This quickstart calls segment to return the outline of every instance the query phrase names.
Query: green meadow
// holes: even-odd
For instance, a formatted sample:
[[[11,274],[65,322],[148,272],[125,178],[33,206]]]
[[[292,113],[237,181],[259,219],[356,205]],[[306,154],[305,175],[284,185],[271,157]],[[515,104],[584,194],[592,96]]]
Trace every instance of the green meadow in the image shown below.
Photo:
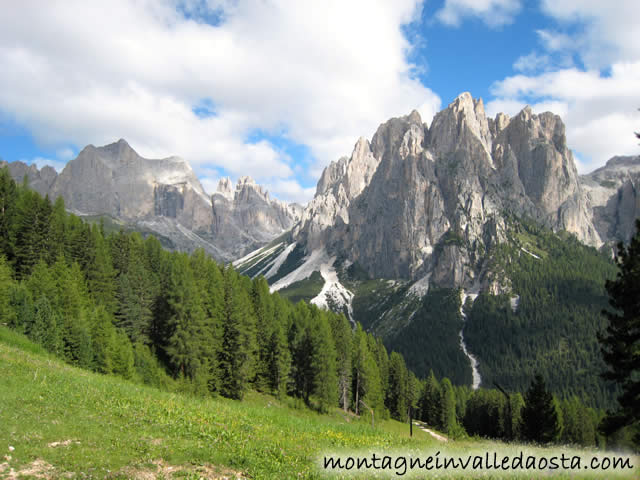
[[[186,394],[166,392],[72,367],[54,358],[20,334],[0,326],[0,478],[184,478],[188,479],[211,478],[291,479],[300,478],[371,478],[371,472],[356,475],[353,471],[329,474],[320,467],[324,454],[339,453],[391,455],[403,452],[416,456],[440,453],[463,455],[470,451],[517,450],[518,447],[471,439],[441,443],[416,427],[409,438],[408,425],[392,420],[376,421],[373,429],[370,418],[358,418],[336,409],[323,416],[288,398],[282,401],[252,391],[242,402],[220,398],[202,398]],[[395,469],[378,473],[375,477],[400,478]],[[584,474],[584,478],[611,478],[610,474]],[[435,478],[435,473],[421,473],[410,478]],[[622,477],[633,478],[639,473],[637,467]],[[571,473],[563,473],[559,478],[583,478]],[[542,473],[539,478],[549,478],[549,473]],[[534,473],[521,478],[538,478]],[[469,474],[454,474],[461,479]],[[481,478],[493,478],[489,472]],[[538,454],[551,451],[537,449]]]

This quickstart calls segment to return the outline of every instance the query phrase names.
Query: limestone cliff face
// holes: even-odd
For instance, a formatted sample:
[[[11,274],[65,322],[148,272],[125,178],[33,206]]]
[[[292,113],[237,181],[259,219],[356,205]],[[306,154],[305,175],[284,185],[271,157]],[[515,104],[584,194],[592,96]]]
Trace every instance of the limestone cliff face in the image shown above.
[[[50,193],[51,188],[57,177],[57,173],[53,167],[45,166],[40,170],[34,165],[28,165],[19,161],[8,163],[4,161],[0,161],[0,168],[8,167],[10,174],[15,181],[21,185],[26,175],[30,188],[44,196]]]
[[[589,174],[581,176],[580,180],[587,204],[592,213],[594,224],[601,238],[614,242],[621,241],[628,241],[635,232],[635,219],[640,217],[640,156],[618,156],[611,159],[602,167]]]
[[[220,190],[211,199],[204,191],[197,177],[187,162],[181,158],[148,159],[140,156],[123,139],[102,147],[86,146],[75,159],[70,161],[59,175],[49,166],[39,171],[35,166],[28,166],[20,162],[8,164],[12,176],[20,181],[26,175],[32,188],[53,198],[61,196],[69,210],[80,215],[109,215],[137,228],[153,232],[167,239],[176,249],[190,251],[202,247],[218,260],[231,261],[252,249],[264,245],[288,229],[298,220],[301,207],[270,199],[267,193],[247,177],[241,179],[234,194],[229,180],[221,181]]]
[[[344,157],[328,166],[322,174],[315,196],[303,213],[301,221],[294,229],[294,238],[310,251],[323,248],[359,264],[371,277],[416,279],[429,274],[432,282],[446,286],[470,286],[484,281],[484,254],[493,243],[504,241],[506,212],[531,218],[556,230],[567,230],[587,244],[598,246],[612,237],[596,228],[593,213],[566,142],[564,123],[553,113],[534,115],[528,106],[512,119],[501,113],[494,119],[486,118],[483,103],[464,93],[435,116],[430,126],[425,125],[416,111],[405,117],[391,119],[379,127],[371,141],[360,138],[349,158]],[[626,186],[623,207],[614,207],[621,212],[631,211],[634,199],[631,186]]]
[[[220,180],[216,191],[212,196],[212,208],[213,216],[212,233],[218,245],[226,251],[230,252],[232,258],[238,258],[248,251],[262,246],[292,227],[299,220],[302,208],[296,204],[287,204],[276,199],[271,199],[266,191],[249,177],[245,176],[239,179],[234,189],[231,180],[226,178]]]

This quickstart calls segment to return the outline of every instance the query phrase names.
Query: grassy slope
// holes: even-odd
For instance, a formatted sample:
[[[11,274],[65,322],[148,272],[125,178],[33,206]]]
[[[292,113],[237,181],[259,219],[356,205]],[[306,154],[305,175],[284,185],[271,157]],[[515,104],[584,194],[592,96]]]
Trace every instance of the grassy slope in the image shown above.
[[[206,399],[161,391],[71,367],[51,357],[24,337],[0,326],[0,473],[0,478],[16,478],[10,471],[27,473],[23,478],[234,478],[238,475],[253,479],[352,478],[321,474],[314,464],[320,454],[344,451],[374,451],[382,455],[409,451],[416,455],[465,455],[497,450],[513,456],[523,447],[516,445],[508,446],[494,442],[469,440],[450,443],[446,447],[415,427],[413,439],[408,437],[407,426],[395,421],[376,422],[375,430],[366,422],[343,416],[337,409],[329,415],[320,415],[303,408],[295,408],[265,395],[251,392],[243,402],[220,399]],[[553,475],[554,478],[612,478],[610,474],[583,477],[573,474]],[[589,453],[558,448],[554,454]],[[548,478],[548,472],[540,475],[526,474],[517,478]],[[621,478],[637,478],[638,468]],[[480,474],[481,478],[490,479],[495,475]],[[393,472],[382,478],[398,478]],[[455,478],[470,478],[468,472]],[[528,452],[541,455],[540,448]],[[545,450],[548,457],[553,451]]]
[[[194,473],[199,465],[213,465],[220,471],[241,471],[253,478],[301,478],[318,478],[313,462],[320,452],[344,448],[374,447],[382,451],[392,447],[433,445],[434,441],[426,433],[414,431],[414,439],[409,438],[406,426],[394,421],[379,422],[375,431],[367,422],[344,418],[337,409],[330,415],[323,416],[303,408],[295,409],[268,396],[252,393],[242,402],[220,399],[203,399],[180,394],[163,392],[107,376],[90,373],[61,363],[21,336],[0,326],[0,455],[10,454],[12,458],[4,469],[6,476],[9,467],[18,471],[39,458],[56,469],[48,474],[55,478],[72,471],[80,478],[125,478],[133,476],[132,472],[156,469],[158,459],[169,465],[187,465]],[[69,441],[68,445],[49,447],[49,443]],[[7,451],[9,445],[16,449],[12,452]]]

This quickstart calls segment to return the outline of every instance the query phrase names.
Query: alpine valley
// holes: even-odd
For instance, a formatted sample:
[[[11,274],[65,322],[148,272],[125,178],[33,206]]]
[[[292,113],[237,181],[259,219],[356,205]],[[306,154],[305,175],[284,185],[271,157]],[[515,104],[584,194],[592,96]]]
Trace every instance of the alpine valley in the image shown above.
[[[608,307],[604,281],[616,275],[612,247],[632,236],[635,219],[640,216],[640,157],[614,157],[603,167],[587,175],[579,175],[567,144],[563,121],[553,113],[533,114],[528,106],[512,119],[503,113],[487,119],[482,101],[464,92],[427,125],[417,112],[382,123],[370,140],[359,138],[350,156],[331,163],[322,173],[313,198],[305,208],[273,199],[249,177],[242,177],[234,187],[228,178],[221,180],[214,195],[207,195],[187,162],[177,157],[155,160],[141,158],[124,140],[102,147],[88,146],[58,174],[51,167],[38,168],[18,162],[8,164],[12,176],[19,182],[26,176],[32,188],[51,197],[63,196],[67,210],[89,219],[103,218],[118,226],[156,235],[168,248],[190,251],[200,247],[219,261],[232,262],[237,270],[252,277],[264,275],[273,290],[294,301],[302,299],[339,312],[383,338],[388,349],[400,351],[417,376],[448,376],[454,383],[525,391],[536,371],[543,373],[553,391],[563,396],[576,395],[593,406],[610,406],[617,393],[598,376],[604,369],[596,334],[605,327],[601,309]]]

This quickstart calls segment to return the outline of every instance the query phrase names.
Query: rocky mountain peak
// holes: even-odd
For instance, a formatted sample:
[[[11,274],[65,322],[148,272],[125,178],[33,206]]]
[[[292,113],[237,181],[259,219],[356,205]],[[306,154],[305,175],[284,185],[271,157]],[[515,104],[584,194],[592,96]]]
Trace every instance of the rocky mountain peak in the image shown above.
[[[232,191],[233,185],[231,179],[228,177],[224,177],[219,180],[215,193],[215,194],[219,194],[229,199],[233,200],[233,189]]]
[[[314,199],[309,203],[293,233],[297,242],[306,246],[308,252],[323,248],[356,262],[374,278],[415,278],[420,275],[431,274],[431,281],[444,285],[471,285],[482,274],[479,260],[487,247],[505,239],[503,214],[505,210],[536,219],[553,229],[564,229],[576,234],[580,240],[596,246],[602,243],[585,204],[572,155],[567,146],[564,125],[559,117],[551,113],[535,115],[530,108],[525,108],[512,119],[504,113],[488,120],[481,99],[474,99],[465,91],[435,117],[428,128],[416,110],[403,117],[392,118],[378,127],[370,143],[364,138],[358,139],[350,156],[331,163],[321,176]],[[457,239],[441,245],[446,238]]]

